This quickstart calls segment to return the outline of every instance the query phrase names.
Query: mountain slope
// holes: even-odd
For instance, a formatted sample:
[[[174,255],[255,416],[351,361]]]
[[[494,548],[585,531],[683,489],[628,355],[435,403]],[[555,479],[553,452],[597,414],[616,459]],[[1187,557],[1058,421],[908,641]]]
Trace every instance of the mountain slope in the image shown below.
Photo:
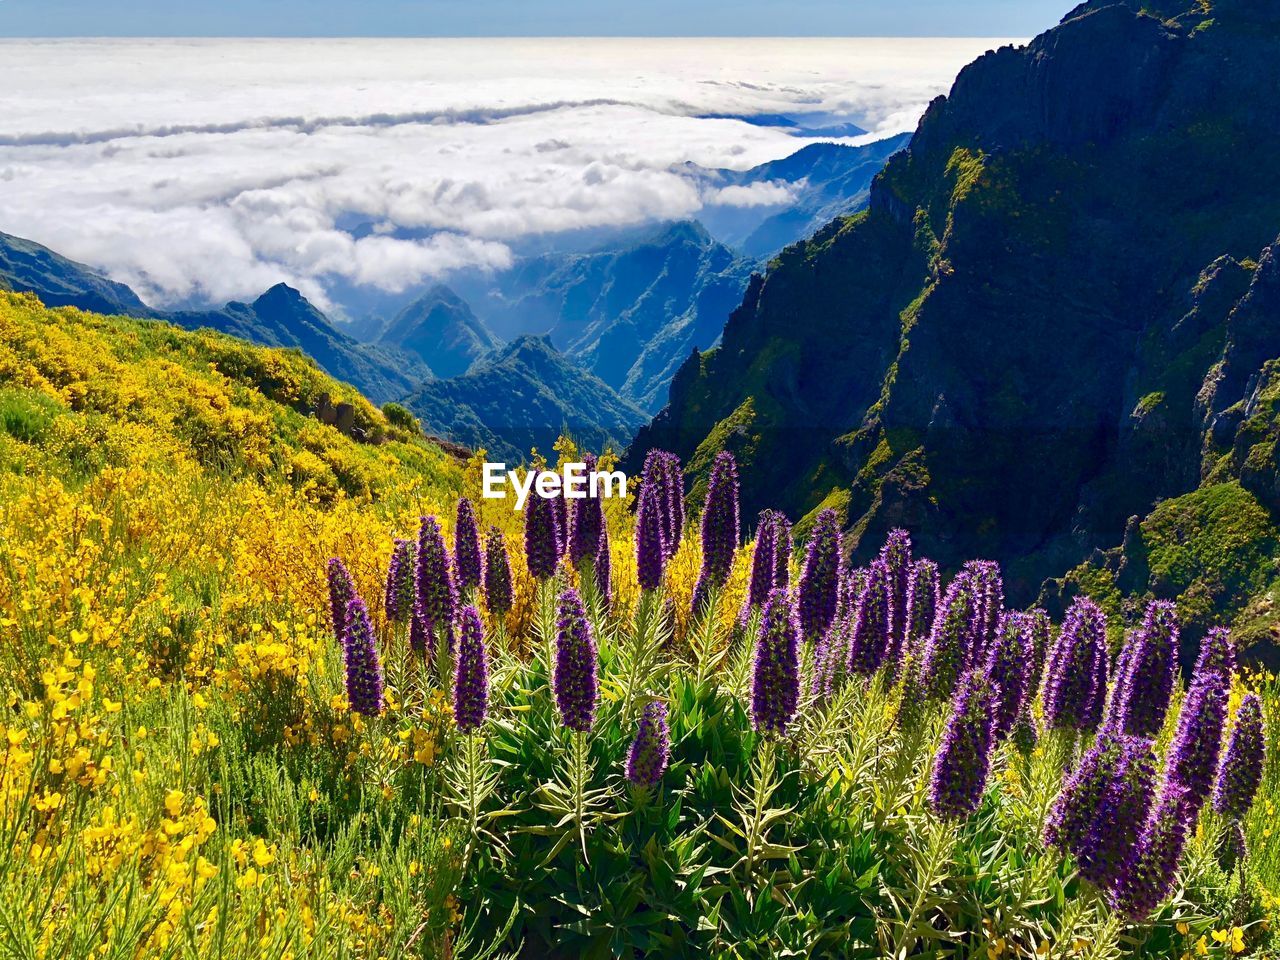
[[[378,347],[362,344],[340,331],[296,289],[282,283],[271,288],[251,304],[232,301],[218,311],[182,311],[164,315],[172,322],[187,329],[210,328],[262,345],[297,349],[313,359],[330,375],[354,385],[375,402],[382,403],[401,395],[430,373],[419,361]]]
[[[891,156],[908,146],[912,135],[903,134],[862,146],[822,143],[811,144],[784,158],[743,171],[723,170],[699,172],[703,188],[749,188],[759,185],[775,185],[786,189],[787,198],[782,204],[757,207],[709,204],[699,215],[715,237],[755,258],[768,258],[793,243],[806,239],[835,218],[856,212],[867,204],[871,182]]]
[[[380,334],[379,343],[401,350],[418,358],[438,377],[447,378],[464,373],[474,361],[499,346],[500,342],[473,313],[469,305],[445,285],[437,285],[427,293],[404,308]]]
[[[563,432],[588,449],[625,445],[646,418],[645,413],[616,394],[609,386],[557,352],[547,337],[523,336],[473,365],[466,374],[449,379],[428,381],[401,402],[422,420],[423,429],[475,448],[484,447],[492,458],[522,463],[534,447],[547,454]]]
[[[683,222],[667,225],[643,241],[628,241],[584,254],[555,254],[532,258],[498,278],[495,291],[480,305],[492,328],[501,332],[549,334],[556,348],[575,359],[633,403],[654,411],[665,402],[667,383],[677,367],[695,346],[704,349],[716,341],[730,311],[739,300],[753,265],[713,239],[698,223]]]
[[[111,314],[149,316],[153,313],[128,286],[110,280],[90,267],[71,260],[37,243],[0,232],[0,288],[35,293],[48,306],[75,306],[85,310]]]
[[[638,438],[628,458],[633,470],[650,446],[669,447],[700,464],[720,445],[739,451],[748,510],[775,503],[801,514],[825,502],[843,507],[860,558],[894,525],[910,526],[926,552],[949,564],[980,554],[1005,562],[1014,600],[1034,599],[1039,583],[1122,539],[1128,518],[1195,487],[1199,479],[1172,450],[1197,449],[1202,429],[1194,398],[1227,339],[1227,324],[1214,310],[1231,303],[1230,290],[1195,304],[1216,265],[1224,286],[1240,281],[1220,258],[1246,263],[1280,230],[1280,133],[1265,121],[1280,93],[1279,14],[1260,0],[1218,0],[1209,12],[1135,1],[1086,3],[1028,46],[991,52],[962,71],[949,95],[932,103],[907,150],[893,158],[872,187],[870,209],[785,252],[728,321],[721,348],[685,363],[672,384],[670,405]]]

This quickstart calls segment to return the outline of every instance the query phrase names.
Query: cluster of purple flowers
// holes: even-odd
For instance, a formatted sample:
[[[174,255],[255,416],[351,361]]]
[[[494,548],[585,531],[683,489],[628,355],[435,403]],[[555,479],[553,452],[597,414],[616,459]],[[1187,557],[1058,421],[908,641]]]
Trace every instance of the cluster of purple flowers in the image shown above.
[[[563,725],[576,732],[588,733],[594,724],[599,697],[598,656],[593,628],[586,615],[580,595],[571,587],[560,594],[558,605],[558,626],[552,682],[556,702]]]
[[[472,502],[466,498],[460,498],[457,504],[454,537],[454,565],[457,576],[457,585],[460,591],[467,593],[479,588],[482,576],[482,563],[478,522]]]
[[[481,616],[473,605],[464,607],[459,617],[458,657],[455,666],[453,694],[453,711],[457,728],[464,733],[473,733],[483,725],[488,709],[488,657]]]
[[[939,603],[939,574],[937,565],[932,560],[922,559],[914,562],[910,573],[906,606],[906,648],[903,652],[917,658],[921,655],[933,626]]]
[[[486,541],[484,577],[484,589],[486,606],[490,613],[501,616],[509,612],[514,601],[512,574],[504,536],[497,528],[491,528]]]
[[[344,658],[346,689],[350,706],[354,712],[368,716],[375,716],[381,713],[383,705],[383,673],[378,655],[374,633],[364,601],[358,596],[354,596],[348,601],[344,639]]]
[[[539,581],[546,581],[553,577],[561,555],[561,543],[560,522],[554,500],[543,497],[535,492],[529,496],[524,513],[524,534],[527,566],[530,574]]]
[[[695,615],[701,611],[712,590],[723,587],[728,578],[739,539],[739,482],[736,463],[732,454],[727,451],[723,451],[716,456],[711,473],[702,518],[701,534],[702,542],[702,565],[700,575],[694,589],[692,609]]]
[[[886,649],[886,659],[895,675],[908,651],[912,615],[911,606],[914,565],[912,560],[913,548],[910,536],[906,530],[896,529],[890,531],[877,559],[885,566],[887,574],[889,616],[890,620]]]
[[[661,519],[660,525],[663,545],[664,561],[669,560],[677,551],[683,534],[684,524],[684,485],[683,470],[679,457],[667,451],[651,450],[647,456],[642,475],[642,486],[652,486],[655,490],[655,506]]]
[[[800,688],[799,626],[794,606],[786,590],[775,588],[766,600],[763,610],[760,629],[754,652],[751,689],[750,712],[753,728],[767,738],[777,738],[785,734],[798,709]]]
[[[588,492],[587,496],[575,500],[572,511],[569,535],[569,562],[576,567],[589,560],[594,563],[600,551],[600,543],[605,530],[603,507],[600,497],[592,496]],[[590,454],[585,454],[583,460],[587,474],[595,471],[597,464],[596,458]]]
[[[1166,601],[1154,601],[1148,605],[1141,628],[1128,637],[1117,668],[1109,714],[1109,724],[1129,735],[1155,738],[1162,727],[1170,701],[1176,676],[1179,626],[1174,605]]]
[[[789,562],[791,550],[790,525],[783,513],[772,510],[763,510],[759,516],[752,566],[744,612],[760,608],[774,587],[788,588],[789,584]]]
[[[948,818],[964,818],[977,809],[986,786],[995,739],[994,706],[999,693],[998,689],[981,671],[969,671],[959,681],[930,778],[929,791],[930,806],[937,815]]]
[[[659,783],[666,771],[670,755],[670,741],[666,703],[654,700],[648,703],[642,713],[635,738],[629,750],[626,766],[626,778],[637,787],[652,787]]]
[[[892,613],[891,593],[892,589],[890,568],[883,560],[877,559],[867,569],[863,585],[855,604],[850,635],[847,667],[850,674],[869,676],[879,670],[885,659],[891,645]]]
[[[935,699],[945,699],[953,695],[960,677],[973,666],[973,625],[976,607],[976,589],[971,572],[962,570],[949,584],[939,606],[922,656],[920,677],[928,694]]]
[[[1158,778],[1152,740],[1162,727],[1174,681],[1177,624],[1172,605],[1158,602],[1149,606],[1141,628],[1128,637],[1112,686],[1107,721],[1061,790],[1046,826],[1045,839],[1076,857],[1082,876],[1105,892],[1115,907],[1135,918],[1146,917],[1172,890],[1183,850],[1211,793],[1216,811],[1228,821],[1221,856],[1230,863],[1244,854],[1240,819],[1247,813],[1259,783],[1265,751],[1260,702],[1253,693],[1244,698],[1224,753],[1223,744],[1234,665],[1234,649],[1227,631],[1216,628],[1205,637],[1165,760],[1163,776]],[[1063,663],[1090,663],[1078,651],[1101,614],[1078,603],[1051,655],[1045,682],[1046,720],[1053,694],[1068,705],[1059,707],[1059,716],[1087,717],[1093,708],[1081,709],[1079,700],[1096,695],[1080,683],[1076,692],[1067,691]],[[1082,729],[1082,724],[1063,723],[1069,729]]]
[[[385,590],[384,607],[386,617],[389,622],[400,623],[408,621],[412,616],[414,601],[414,572],[413,545],[408,539],[396,538],[388,566]]]
[[[638,581],[642,590],[651,591],[658,589],[662,584],[667,556],[664,540],[662,508],[659,489],[656,484],[644,484],[641,488],[636,516],[636,552]]]
[[[434,517],[423,517],[420,525],[416,563],[416,595],[414,615],[419,636],[425,640],[425,647],[416,646],[417,651],[433,655],[438,641],[442,640],[451,647],[458,604],[458,598],[449,555],[439,524]],[[411,641],[415,636],[411,630]]]
[[[1141,625],[1127,636],[1112,675],[1105,613],[1088,597],[1074,600],[1056,637],[1045,610],[1007,611],[999,566],[989,560],[966,563],[941,594],[937,564],[916,558],[907,531],[894,530],[869,565],[841,574],[841,527],[835,511],[823,510],[815,520],[796,594],[789,592],[790,525],[779,512],[760,513],[744,615],[761,609],[752,666],[749,714],[753,729],[767,740],[785,737],[800,706],[802,639],[814,642],[812,688],[820,700],[851,676],[870,677],[883,670],[916,702],[914,684],[949,704],[943,737],[929,774],[928,803],[937,816],[952,819],[970,816],[981,804],[996,747],[1020,725],[1033,726],[1031,704],[1040,690],[1046,728],[1093,738],[1056,797],[1045,826],[1044,841],[1075,857],[1081,876],[1104,892],[1116,908],[1136,917],[1147,915],[1171,890],[1183,851],[1206,802],[1226,821],[1221,857],[1234,863],[1245,855],[1242,823],[1260,787],[1266,740],[1260,699],[1246,695],[1228,732],[1228,704],[1235,667],[1235,649],[1226,629],[1205,636],[1163,765],[1153,751],[1177,683],[1179,627],[1175,605],[1159,600],[1148,605]],[[459,637],[452,695],[458,729],[471,734],[483,727],[489,708],[488,653],[481,616],[473,604],[459,608],[458,589],[469,595],[483,585],[488,611],[503,616],[513,605],[512,574],[502,533],[491,529],[482,552],[474,505],[459,500],[452,557],[434,517],[423,518],[417,542],[396,539],[387,573],[385,607],[388,622],[410,622],[411,645],[431,650],[439,637]],[[566,548],[575,565],[590,561],[593,583],[607,604],[611,590],[608,534],[599,502],[586,497],[565,517],[565,501],[532,496],[525,512],[525,544],[530,573],[539,580],[551,579]],[[561,723],[578,734],[592,731],[601,697],[595,631],[576,589],[559,592],[551,686]],[[640,587],[657,591],[683,530],[683,476],[678,458],[656,450],[646,462],[636,515],[636,555]],[[343,647],[348,697],[353,711],[375,716],[383,706],[383,677],[372,622],[345,566],[335,558],[327,566],[329,599],[335,635]],[[695,609],[727,581],[739,537],[738,475],[732,454],[722,453],[714,461],[701,523],[703,563],[694,597]],[[661,783],[671,758],[667,705],[654,699],[642,712],[626,761],[627,780],[643,788]]]
[[[1012,731],[1015,724],[1024,715],[1031,697],[1031,669],[1032,651],[1031,626],[1028,615],[1018,612],[1005,612],[998,625],[995,640],[988,653],[985,668],[986,675],[998,689],[993,718],[996,741],[1000,741]]]
[[[838,597],[841,541],[838,516],[833,509],[825,509],[818,514],[810,535],[798,590],[798,607],[803,640],[812,643],[820,640],[830,627],[836,615]]]
[[[1080,597],[1068,609],[1060,635],[1049,657],[1044,685],[1044,713],[1047,726],[1052,729],[1095,730],[1101,722],[1106,698],[1109,669],[1109,654],[1106,635],[1106,616],[1096,603],[1085,597]]]
[[[327,579],[335,637],[343,649],[346,693],[352,710],[363,715],[373,716],[381,713],[383,702],[383,675],[372,624],[365,604],[356,591],[349,573],[341,560],[334,558],[327,563]]]

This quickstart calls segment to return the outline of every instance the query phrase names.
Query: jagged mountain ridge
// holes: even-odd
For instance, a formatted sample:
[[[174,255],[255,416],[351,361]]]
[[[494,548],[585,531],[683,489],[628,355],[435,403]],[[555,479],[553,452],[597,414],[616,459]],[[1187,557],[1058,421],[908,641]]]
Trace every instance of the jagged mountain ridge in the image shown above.
[[[813,143],[784,158],[759,165],[744,171],[720,170],[694,172],[707,187],[749,187],[759,184],[784,185],[792,195],[784,204],[759,208],[710,205],[700,212],[700,219],[718,239],[754,258],[767,259],[793,243],[805,239],[836,218],[857,212],[867,204],[871,182],[891,156],[909,145],[911,134],[903,134],[860,146],[831,143]]]
[[[670,406],[638,437],[627,460],[633,470],[649,447],[673,448],[699,468],[719,446],[735,449],[742,461],[746,510],[774,504],[801,515],[826,502],[845,511],[855,556],[861,558],[895,524],[910,527],[924,551],[950,565],[975,555],[1004,561],[1014,600],[1032,600],[1042,580],[1121,540],[1129,516],[1145,514],[1159,498],[1186,494],[1201,478],[1163,450],[1199,447],[1194,397],[1226,338],[1222,321],[1181,327],[1204,271],[1225,255],[1244,263],[1270,242],[1280,227],[1280,186],[1271,173],[1280,161],[1280,135],[1265,121],[1280,92],[1276,59],[1277,13],[1257,0],[1193,4],[1085,3],[1028,46],[991,52],[961,72],[949,96],[932,103],[907,150],[895,156],[873,184],[868,212],[836,223],[782,254],[729,320],[720,349],[691,357],[672,382]]]
[[[490,458],[514,464],[525,462],[533,448],[548,456],[561,433],[568,434],[587,449],[622,448],[647,419],[644,412],[621,397],[606,384],[557,351],[548,337],[527,335],[518,338],[473,365],[465,374],[448,379],[430,380],[402,401],[420,420],[426,432],[445,436],[474,448],[485,448]]]

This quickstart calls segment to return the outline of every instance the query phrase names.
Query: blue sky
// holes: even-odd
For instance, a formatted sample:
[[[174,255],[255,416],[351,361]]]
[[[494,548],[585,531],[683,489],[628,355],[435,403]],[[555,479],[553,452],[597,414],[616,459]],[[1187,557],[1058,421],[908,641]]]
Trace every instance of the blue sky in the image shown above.
[[[0,0],[0,36],[755,36],[1031,36],[1053,25],[1073,3],[1069,0],[791,0],[517,0]]]

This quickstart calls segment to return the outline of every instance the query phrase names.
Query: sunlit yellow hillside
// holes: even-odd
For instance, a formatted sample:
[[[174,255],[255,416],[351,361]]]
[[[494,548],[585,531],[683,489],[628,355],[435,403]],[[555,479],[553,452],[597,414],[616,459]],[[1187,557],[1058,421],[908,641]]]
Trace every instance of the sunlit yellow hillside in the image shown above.
[[[447,871],[432,873],[444,892],[426,890],[411,862],[446,856],[435,827],[387,854],[401,866],[405,909],[394,912],[363,890],[366,852],[382,849],[374,826],[346,814],[360,808],[352,784],[419,773],[432,752],[427,719],[403,719],[408,740],[386,731],[377,774],[366,778],[341,746],[352,738],[323,604],[323,571],[327,557],[342,556],[366,595],[377,596],[393,534],[411,534],[421,513],[450,513],[466,469],[294,353],[256,348],[221,335],[179,331],[165,324],[45,308],[33,297],[0,293],[0,685],[7,702],[0,729],[0,832],[21,855],[0,865],[4,921],[16,943],[31,941],[61,957],[75,936],[81,948],[132,942],[142,956],[178,938],[207,950],[215,937],[256,940],[278,928],[280,942],[376,943],[398,923],[418,923],[448,895]],[[323,739],[338,746],[330,769],[293,768],[289,791],[324,792],[308,815],[330,819],[325,832],[351,832],[351,862],[318,863],[280,843],[298,831],[265,830],[277,784],[256,783],[258,761],[282,744]],[[354,404],[356,426],[369,442],[357,442],[310,415],[322,393]]]

